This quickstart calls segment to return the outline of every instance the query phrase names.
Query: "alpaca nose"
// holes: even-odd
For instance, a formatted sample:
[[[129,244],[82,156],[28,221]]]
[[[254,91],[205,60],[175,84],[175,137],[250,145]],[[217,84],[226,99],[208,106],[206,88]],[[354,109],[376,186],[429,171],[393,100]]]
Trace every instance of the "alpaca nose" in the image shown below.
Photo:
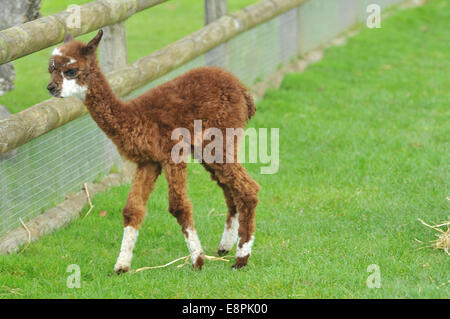
[[[47,87],[48,90],[51,94],[56,92],[57,88],[57,85],[54,83],[49,83]]]

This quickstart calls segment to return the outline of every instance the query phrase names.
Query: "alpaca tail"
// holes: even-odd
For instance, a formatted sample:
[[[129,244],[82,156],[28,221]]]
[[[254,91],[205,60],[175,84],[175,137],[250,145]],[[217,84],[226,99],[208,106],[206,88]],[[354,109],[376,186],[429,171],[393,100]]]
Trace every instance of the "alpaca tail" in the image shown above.
[[[256,111],[256,107],[255,107],[253,99],[251,95],[246,92],[244,92],[244,95],[248,109],[248,120],[250,120],[254,115]]]

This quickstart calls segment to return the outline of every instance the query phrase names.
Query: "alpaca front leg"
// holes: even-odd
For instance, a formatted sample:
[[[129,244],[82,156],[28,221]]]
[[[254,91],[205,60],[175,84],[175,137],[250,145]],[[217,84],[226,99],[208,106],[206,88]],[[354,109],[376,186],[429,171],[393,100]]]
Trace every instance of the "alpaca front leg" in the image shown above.
[[[138,235],[139,231],[131,226],[126,226],[124,229],[123,238],[122,242],[119,256],[116,263],[114,267],[114,272],[119,273],[128,272],[131,267],[131,263],[133,255],[133,251]]]
[[[195,229],[194,229],[193,225],[189,227],[184,231],[185,239],[185,240],[187,244],[190,255],[191,262],[194,268],[201,270],[203,266],[205,257],[205,255],[201,246],[201,244]]]
[[[194,224],[191,204],[187,197],[186,184],[187,178],[186,165],[184,162],[179,164],[167,164],[164,168],[165,175],[169,186],[169,211],[176,218],[182,229],[190,254],[191,261],[194,268],[201,270],[203,266],[205,257],[201,244],[194,226]]]
[[[146,164],[140,164],[137,168],[133,180],[131,189],[127,199],[127,202],[122,212],[124,223],[124,230],[120,253],[114,268],[115,272],[118,273],[128,272],[131,267],[131,263],[133,255],[133,251],[138,235],[140,227],[146,213],[146,205],[148,198],[154,187],[156,181],[161,172],[161,166],[156,163],[148,163]]]
[[[239,215],[237,211],[231,191],[227,185],[223,184],[218,181],[218,185],[222,188],[228,209],[227,217],[223,233],[220,244],[219,243],[218,254],[220,256],[224,256],[230,251],[231,251],[238,238],[239,220]]]
[[[245,191],[236,192],[234,197],[237,204],[239,215],[239,225],[238,234],[239,240],[236,251],[236,261],[232,268],[235,269],[245,267],[251,254],[252,248],[254,241],[255,217],[255,211],[258,201],[257,193],[259,190],[259,185],[248,176],[243,174],[245,178],[242,179],[246,181],[246,187],[242,187]]]
[[[239,215],[240,214],[236,213],[233,215],[228,214],[220,244],[219,243],[218,254],[219,256],[223,256],[227,254],[232,249],[238,238],[239,219]]]
[[[119,274],[121,273],[128,272],[131,268],[131,263],[133,255],[133,251],[138,235],[140,226],[142,222],[146,212],[144,205],[137,206],[136,202],[133,201],[133,188],[129,196],[127,203],[122,212],[124,219],[124,229],[123,238],[121,246],[120,253],[116,263],[114,267],[114,271]]]
[[[258,201],[257,194],[260,188],[258,184],[252,179],[240,164],[233,165],[229,164],[215,166],[215,175],[221,184],[225,185],[231,195],[233,205],[229,205],[229,213],[221,243],[219,247],[219,255],[223,247],[224,251],[230,250],[234,244],[237,232],[238,242],[236,253],[236,261],[232,269],[245,267],[251,254],[252,248],[254,241],[255,215],[255,211]],[[227,203],[232,203],[228,199]],[[235,211],[238,211],[234,214],[231,214]]]
[[[226,202],[228,208],[228,212],[226,221],[222,237],[217,252],[219,256],[223,256],[229,253],[232,249],[238,238],[238,232],[239,224],[238,215],[232,194],[230,188],[225,184],[220,182],[216,174],[216,170],[220,172],[223,168],[219,165],[208,164],[204,162],[202,164],[209,173],[210,171],[211,179],[217,182],[218,186],[222,189]]]

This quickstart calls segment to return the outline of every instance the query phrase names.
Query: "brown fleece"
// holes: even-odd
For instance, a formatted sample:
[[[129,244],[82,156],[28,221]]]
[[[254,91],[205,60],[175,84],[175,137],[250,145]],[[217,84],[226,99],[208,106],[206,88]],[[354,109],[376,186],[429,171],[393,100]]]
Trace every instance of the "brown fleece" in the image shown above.
[[[256,108],[245,86],[232,74],[218,67],[203,67],[194,69],[176,78],[150,90],[135,99],[123,101],[116,97],[101,70],[96,57],[96,49],[101,39],[102,30],[87,45],[68,36],[65,40],[65,44],[60,47],[61,55],[52,56],[49,66],[51,77],[50,86],[56,87],[56,92],[61,90],[63,78],[76,79],[77,84],[88,87],[85,99],[85,104],[92,117],[98,125],[115,144],[121,155],[138,165],[127,201],[123,210],[124,224],[139,229],[146,212],[146,203],[157,179],[163,169],[169,185],[169,210],[176,218],[186,236],[186,227],[194,228],[192,208],[187,196],[186,184],[187,174],[185,163],[175,164],[171,158],[171,150],[178,141],[171,139],[172,131],[178,128],[185,128],[190,131],[193,143],[194,120],[202,120],[203,131],[209,128],[219,128],[226,137],[226,128],[244,128],[247,121],[255,114]],[[227,224],[232,216],[239,212],[239,228],[240,246],[249,241],[254,230],[254,220],[259,185],[253,180],[239,163],[202,163],[224,192],[228,209]],[[64,72],[76,69],[76,76],[68,77]],[[74,63],[70,64],[70,58],[76,59]],[[242,259],[238,265],[242,267]],[[204,261],[197,261],[202,265]]]

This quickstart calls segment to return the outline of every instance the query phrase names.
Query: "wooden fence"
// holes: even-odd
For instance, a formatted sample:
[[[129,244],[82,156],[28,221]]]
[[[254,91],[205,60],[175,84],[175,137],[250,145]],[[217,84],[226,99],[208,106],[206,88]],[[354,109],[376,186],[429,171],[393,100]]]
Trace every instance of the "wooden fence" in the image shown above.
[[[214,48],[239,34],[256,26],[297,6],[307,0],[264,0],[232,14],[223,16],[211,22],[207,19],[208,24],[198,31],[154,53],[144,57],[129,65],[125,64],[126,45],[123,21],[137,12],[168,0],[122,0],[119,7],[116,1],[99,0],[80,6],[81,21],[87,21],[81,28],[70,28],[64,24],[69,14],[64,12],[20,25],[0,32],[0,63],[5,63],[39,50],[49,47],[62,41],[66,32],[71,32],[75,36],[87,33],[102,27],[107,27],[105,39],[100,49],[103,63],[110,72],[107,77],[116,94],[123,96]],[[47,132],[76,119],[88,111],[78,98],[57,99],[53,98],[40,103],[0,121],[0,154],[15,148]],[[217,11],[207,6],[207,11],[212,16],[217,15]],[[112,70],[110,65],[122,65],[120,69]],[[209,2],[223,2],[223,0],[205,0]],[[115,4],[108,7],[104,4]]]

